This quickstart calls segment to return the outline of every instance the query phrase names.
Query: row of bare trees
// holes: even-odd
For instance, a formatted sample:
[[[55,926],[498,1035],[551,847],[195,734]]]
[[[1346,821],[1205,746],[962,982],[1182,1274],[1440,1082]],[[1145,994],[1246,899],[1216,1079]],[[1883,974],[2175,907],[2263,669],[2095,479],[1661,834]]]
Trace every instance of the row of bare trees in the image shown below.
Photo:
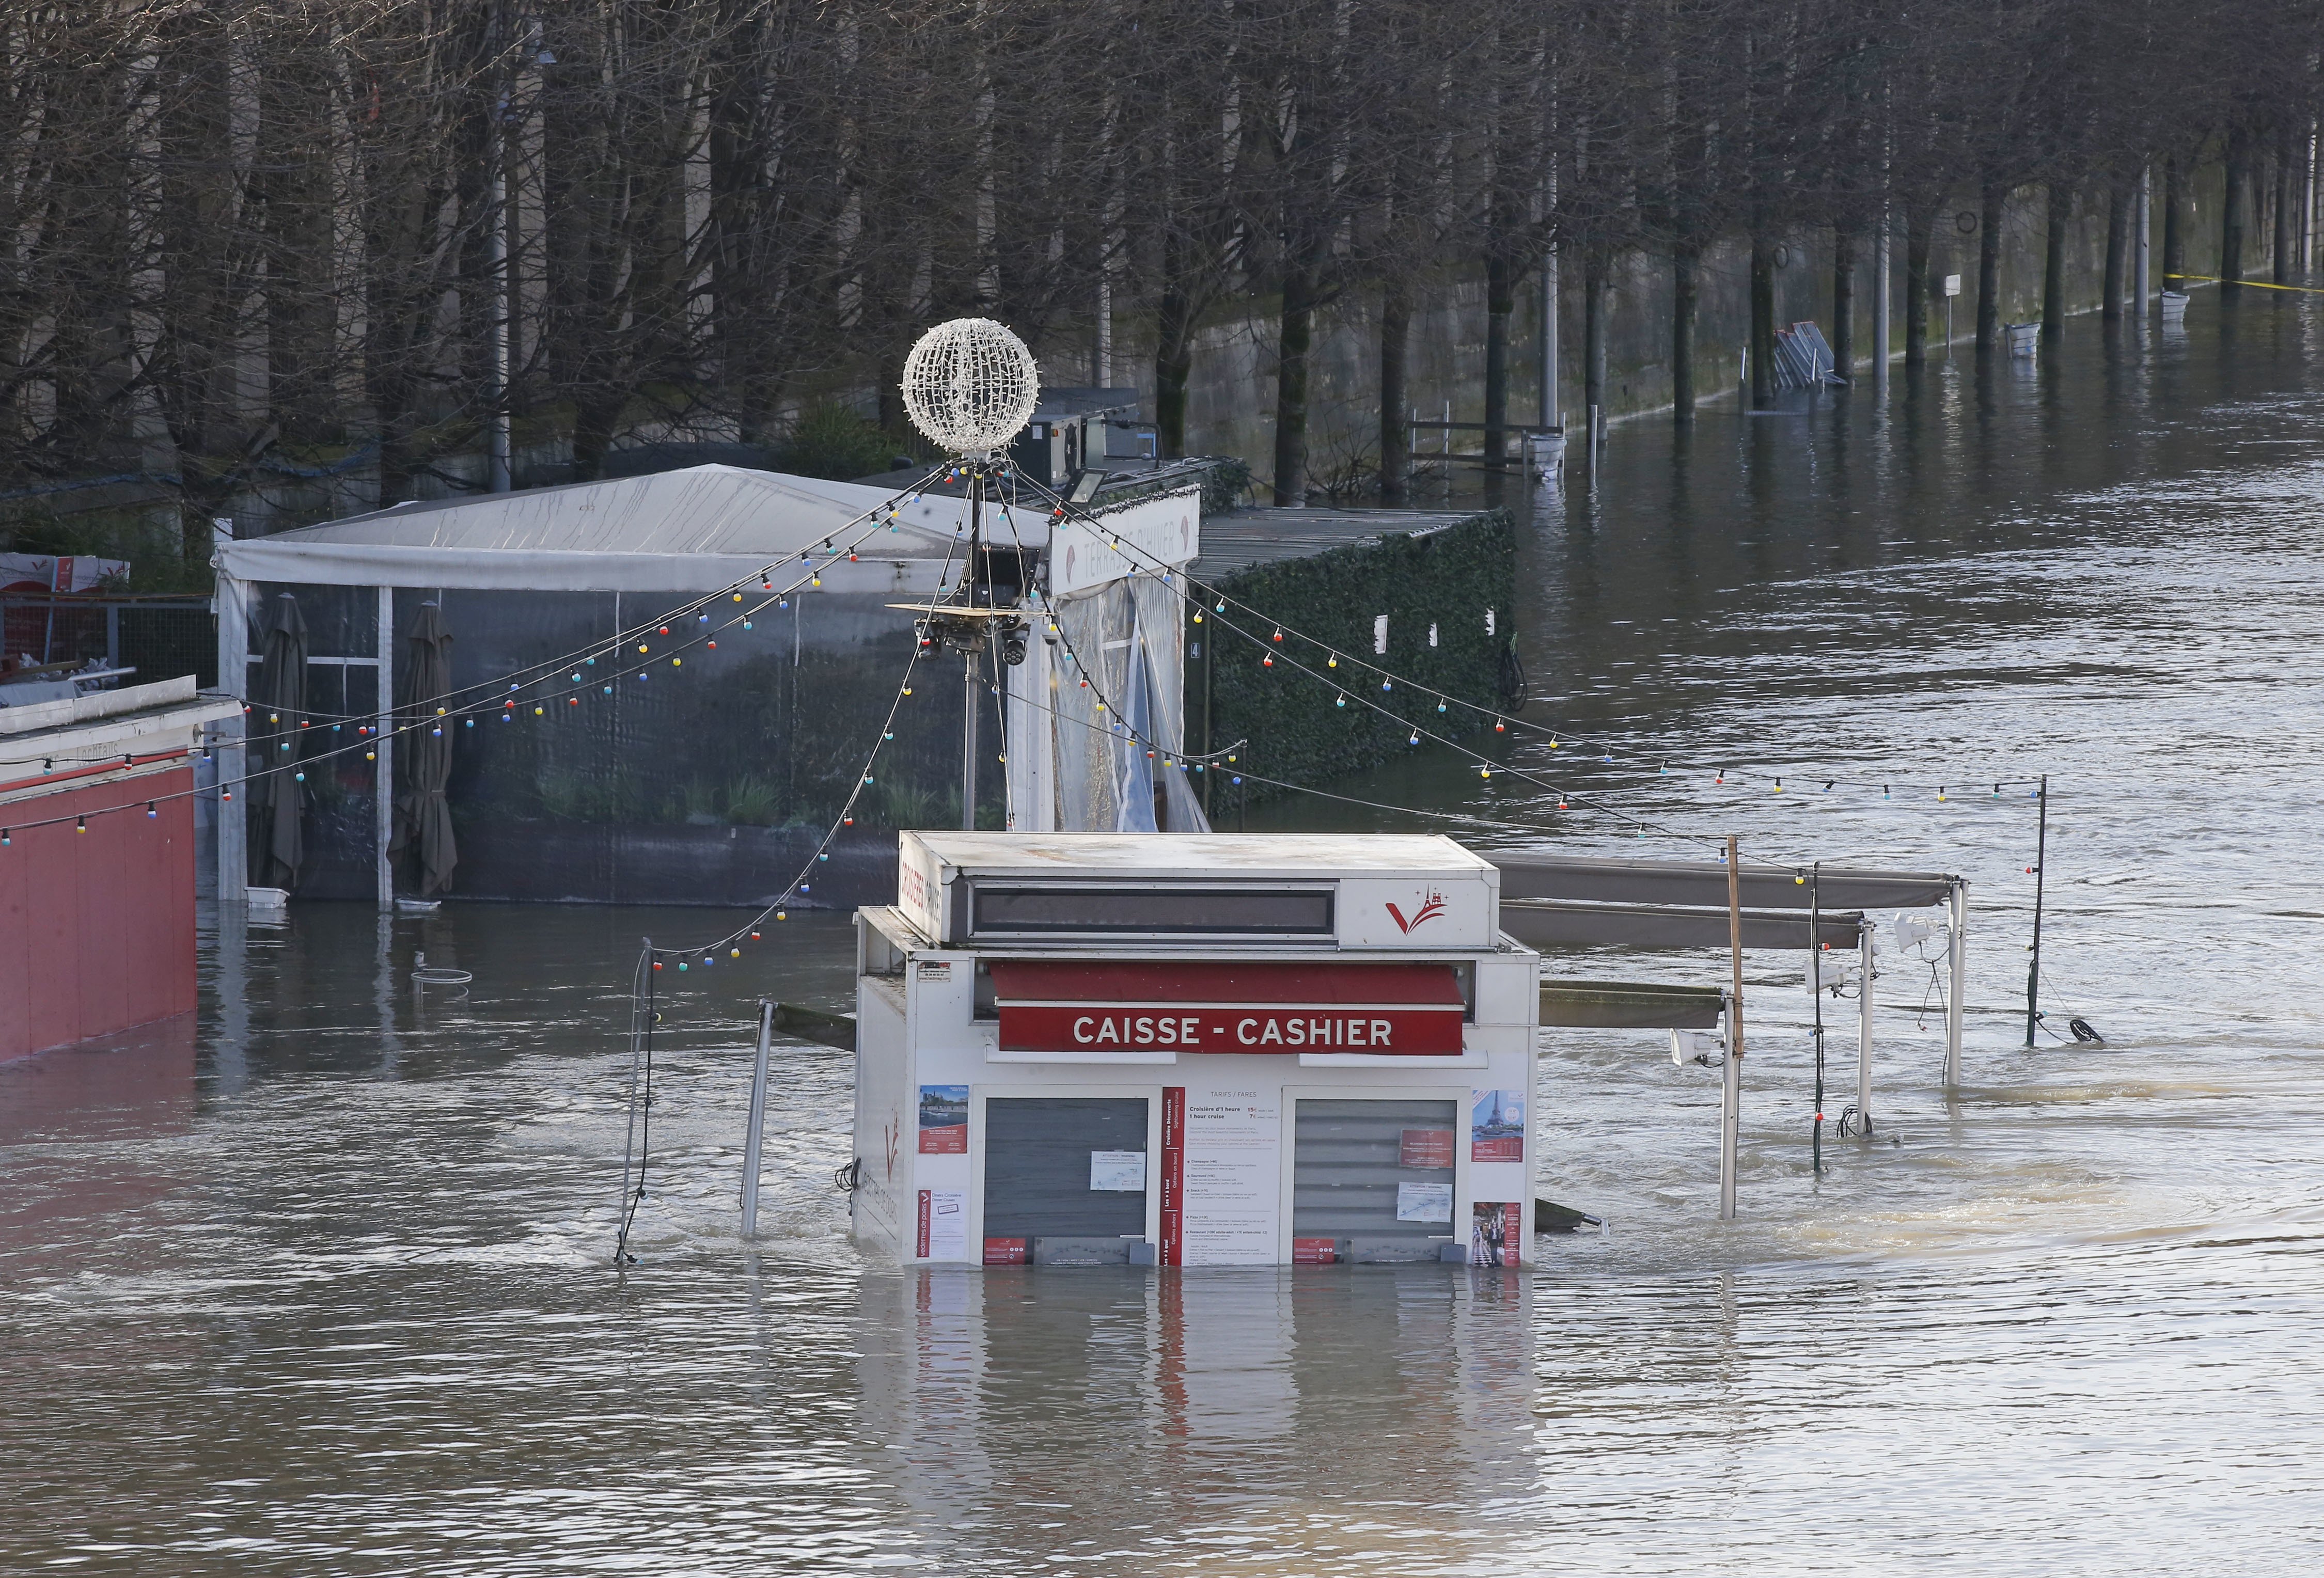
[[[1510,342],[1519,296],[1554,252],[1579,290],[1585,392],[1604,383],[1607,283],[1623,255],[1666,258],[1675,287],[1671,361],[1681,416],[1691,409],[1695,270],[1715,241],[1748,238],[1757,365],[1772,365],[1775,250],[1810,229],[1834,236],[1836,296],[1884,224],[1904,252],[1907,357],[1924,355],[1931,241],[1941,217],[1969,201],[1990,220],[2024,187],[2107,204],[2111,310],[2132,188],[2154,172],[2168,270],[2184,270],[2181,187],[2199,164],[2226,165],[2221,274],[2294,259],[2311,205],[2320,0],[1936,0],[1899,9],[1799,0],[7,0],[0,29],[0,492],[24,497],[114,473],[170,479],[197,541],[220,502],[267,478],[362,474],[390,501],[499,443],[567,453],[584,478],[634,433],[773,441],[805,402],[862,396],[891,429],[900,357],[927,322],[973,310],[1018,325],[1058,382],[1130,381],[1130,350],[1147,358],[1163,447],[1183,452],[1201,330],[1230,316],[1269,326],[1277,502],[1305,495],[1310,371],[1318,317],[1352,291],[1377,295],[1382,478],[1402,477],[1405,358],[1414,310],[1456,279],[1484,281],[1487,423],[1511,422]],[[2000,225],[1985,225],[1981,269],[1989,288]]]

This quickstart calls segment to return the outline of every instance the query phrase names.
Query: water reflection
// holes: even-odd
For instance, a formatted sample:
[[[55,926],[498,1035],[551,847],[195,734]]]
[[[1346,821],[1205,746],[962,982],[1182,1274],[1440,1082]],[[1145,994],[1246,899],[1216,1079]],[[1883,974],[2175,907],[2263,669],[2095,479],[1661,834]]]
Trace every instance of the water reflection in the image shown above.
[[[1265,1556],[1267,1571],[1364,1571],[1379,1559],[1418,1560],[1433,1572],[1509,1552],[1524,1531],[1499,1511],[1523,1498],[1533,1481],[1532,1346],[1526,1280],[1490,1271],[1412,1266],[1182,1273],[922,1270],[867,1278],[861,1308],[862,1425],[897,1461],[896,1481],[925,1561],[937,1571],[1147,1571],[1174,1550]]]

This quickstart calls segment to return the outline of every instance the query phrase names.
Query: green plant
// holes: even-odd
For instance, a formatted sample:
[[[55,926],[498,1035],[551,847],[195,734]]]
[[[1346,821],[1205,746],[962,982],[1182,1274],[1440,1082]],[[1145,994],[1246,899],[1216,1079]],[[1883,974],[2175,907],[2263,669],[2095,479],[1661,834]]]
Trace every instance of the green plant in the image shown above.
[[[773,784],[761,775],[747,774],[733,780],[725,791],[725,817],[730,823],[764,826],[779,825],[782,820],[779,793]]]
[[[915,446],[885,431],[875,422],[836,402],[821,402],[803,410],[781,446],[781,469],[795,475],[841,481],[886,472],[898,454],[909,452]]]

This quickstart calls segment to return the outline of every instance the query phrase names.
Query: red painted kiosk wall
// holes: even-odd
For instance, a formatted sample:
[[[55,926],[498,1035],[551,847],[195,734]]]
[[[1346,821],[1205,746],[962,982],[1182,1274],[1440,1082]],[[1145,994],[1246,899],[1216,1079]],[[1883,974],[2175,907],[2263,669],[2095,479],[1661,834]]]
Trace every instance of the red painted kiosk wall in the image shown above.
[[[195,849],[191,767],[76,789],[60,786],[55,793],[0,806],[0,825],[8,826],[10,843],[0,850],[0,1060],[158,1020],[196,1007]],[[87,817],[87,831],[77,831],[74,817]]]

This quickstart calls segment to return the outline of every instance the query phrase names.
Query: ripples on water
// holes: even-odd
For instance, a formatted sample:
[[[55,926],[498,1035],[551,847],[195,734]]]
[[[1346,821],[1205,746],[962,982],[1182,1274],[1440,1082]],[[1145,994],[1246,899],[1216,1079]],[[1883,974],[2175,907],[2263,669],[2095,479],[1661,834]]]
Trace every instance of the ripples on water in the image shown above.
[[[2078,321],[2060,367],[1977,383],[1966,360],[1896,395],[1888,426],[1839,410],[1745,424],[1711,406],[1679,466],[1659,422],[1618,430],[1600,488],[1543,502],[1527,524],[1525,632],[1539,717],[1609,741],[1613,764],[1520,747],[1517,764],[1703,838],[1738,832],[1748,854],[1962,870],[1975,881],[1968,1085],[1947,1098],[1922,966],[1893,956],[1880,986],[1878,1094],[1895,1144],[1831,1143],[1821,1179],[1808,1169],[1811,1060],[1797,963],[1755,955],[1742,1223],[1717,1224],[1711,1075],[1673,1068],[1651,1037],[1561,1032],[1542,1061],[1545,1193],[1606,1214],[1611,1234],[1551,1241],[1533,1277],[1425,1268],[1179,1274],[899,1273],[860,1264],[841,1238],[848,1071],[837,1054],[792,1048],[777,1088],[761,1247],[736,1237],[743,1028],[760,991],[842,1007],[851,946],[835,917],[793,925],[785,957],[672,993],[640,1269],[610,1273],[628,955],[636,937],[715,927],[696,913],[475,907],[385,925],[354,907],[306,906],[291,927],[207,939],[200,1021],[0,1069],[0,1441],[7,1449],[0,1569],[161,1573],[807,1573],[892,1566],[949,1573],[1690,1572],[1772,1564],[2031,1573],[2307,1570],[2318,1543],[2319,1148],[2319,505],[2311,309],[2261,302],[2224,335],[2202,297],[2188,337],[2118,353]],[[1571,814],[1517,779],[1417,761],[1342,787],[1359,798],[1462,809],[1541,831],[1480,833],[1482,846],[1692,854]],[[2054,774],[2043,974],[2052,1007],[2098,1021],[2109,1048],[2021,1047],[2033,805],[1991,780]],[[403,976],[415,948],[476,974],[466,996],[415,1001]],[[1563,961],[1574,972],[1709,979],[1716,961],[1653,956]],[[1269,813],[1279,825],[1411,826],[1312,801]],[[1708,780],[1718,765],[1785,775],[1787,793]],[[1852,1012],[1831,1037],[1834,1083],[1852,1081]]]

